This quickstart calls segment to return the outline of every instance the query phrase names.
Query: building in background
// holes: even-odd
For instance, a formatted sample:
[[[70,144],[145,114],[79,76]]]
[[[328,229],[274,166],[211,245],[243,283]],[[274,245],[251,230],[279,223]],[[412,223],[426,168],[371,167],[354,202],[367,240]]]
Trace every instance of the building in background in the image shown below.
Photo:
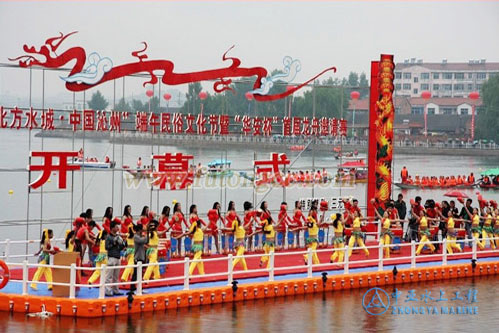
[[[471,130],[471,117],[473,104],[476,106],[476,115],[478,118],[482,104],[481,98],[475,101],[468,98],[458,97],[452,98],[448,97],[424,99],[420,97],[411,97],[399,96],[394,98],[395,114],[395,120],[394,131],[398,139],[405,139],[411,137],[415,139],[424,137],[424,112],[426,104],[428,114],[427,119],[428,127],[428,131],[432,137],[439,138],[446,138],[453,137],[465,139],[470,136]],[[346,118],[351,125],[354,108],[356,113],[355,124],[356,132],[359,137],[367,137],[369,100],[366,98],[359,100],[350,100]]]
[[[439,63],[424,63],[423,60],[412,59],[396,64],[395,71],[395,96],[417,97],[421,96],[421,91],[430,91],[433,97],[467,97],[470,92],[475,91],[480,91],[484,81],[494,76],[499,74],[499,62],[488,62],[484,59],[478,60],[470,60],[466,63],[448,63],[446,59]]]

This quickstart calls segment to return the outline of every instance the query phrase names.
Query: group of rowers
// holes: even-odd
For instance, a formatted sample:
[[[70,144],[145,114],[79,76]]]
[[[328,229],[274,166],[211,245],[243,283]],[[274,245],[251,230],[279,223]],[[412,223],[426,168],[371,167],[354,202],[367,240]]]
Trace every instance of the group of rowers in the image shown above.
[[[473,186],[475,183],[475,178],[473,173],[471,173],[467,176],[463,175],[451,176],[422,176],[416,175],[413,180],[412,175],[409,175],[405,165],[401,171],[401,176],[402,184],[413,185],[424,187],[453,187],[461,185]]]
[[[131,213],[131,205],[125,206],[122,218],[113,217],[113,207],[107,207],[100,226],[94,221],[92,208],[87,210],[74,220],[73,229],[66,232],[66,250],[79,252],[82,260],[87,250],[90,258],[94,258],[96,268],[106,263],[107,257],[104,241],[114,225],[119,224],[121,236],[128,246],[122,253],[122,260],[129,266],[134,264],[135,234],[145,232],[147,236],[146,248],[147,262],[155,264],[170,251],[173,257],[181,257],[181,244],[184,239],[186,253],[191,250],[194,260],[189,267],[189,274],[193,274],[197,267],[199,274],[204,274],[202,256],[211,254],[211,238],[218,254],[234,253],[233,267],[240,265],[244,271],[248,269],[244,256],[246,249],[252,251],[264,249],[259,265],[269,267],[269,253],[283,248],[286,234],[289,248],[303,247],[300,235],[304,236],[306,247],[311,250],[313,264],[320,264],[316,251],[319,246],[328,247],[328,237],[324,237],[324,231],[332,227],[334,234],[332,241],[334,249],[329,261],[342,263],[345,255],[350,257],[355,244],[369,257],[369,251],[365,245],[365,223],[372,222],[375,218],[363,217],[357,199],[343,200],[344,213],[335,213],[326,218],[328,202],[314,200],[307,215],[303,214],[300,200],[295,202],[293,213],[289,216],[287,203],[283,201],[275,219],[264,200],[257,211],[249,201],[243,203],[244,212],[241,217],[237,214],[234,201],[229,201],[227,213],[222,215],[220,203],[215,202],[207,214],[208,222],[200,219],[196,205],[191,205],[186,218],[179,202],[173,201],[173,212],[167,205],[158,216],[145,205],[140,216],[136,221]],[[407,229],[416,229],[416,238],[420,243],[416,251],[418,256],[426,245],[432,253],[436,248],[430,241],[432,224],[438,225],[447,241],[447,250],[451,255],[454,251],[462,252],[461,246],[456,242],[459,223],[469,224],[469,238],[476,238],[479,249],[483,249],[488,238],[499,237],[499,210],[495,201],[488,202],[479,197],[480,209],[471,207],[471,199],[467,200],[463,208],[464,215],[457,215],[457,208],[449,207],[448,202],[436,203],[422,206],[420,196],[411,201],[409,225]],[[390,201],[381,206],[374,198],[371,202],[381,225],[379,243],[385,246],[384,255],[389,258],[393,242],[395,229],[403,230],[405,213],[399,213],[402,200],[400,194],[398,202]],[[49,265],[50,255],[60,250],[49,244],[54,232],[45,229],[42,236],[39,263]],[[33,281],[32,288],[36,289],[36,283],[43,275],[49,283],[52,279],[50,267],[42,266],[37,269]],[[143,280],[158,279],[162,276],[158,265],[150,265],[143,276]],[[131,266],[123,270],[121,277],[122,282],[130,280],[133,270]],[[89,284],[95,283],[101,273],[97,268],[88,280]],[[499,246],[499,240],[489,240],[492,248]],[[348,235],[348,253],[344,253]],[[305,253],[304,258],[305,265],[309,259]],[[346,234],[347,227],[350,232]]]
[[[287,173],[281,174],[280,175],[281,180],[280,181],[287,185],[294,183],[325,183],[329,181],[329,176],[327,171],[324,167],[322,170],[312,171],[307,170],[303,171],[292,171],[288,170]],[[274,173],[262,173],[260,178],[255,182],[260,183],[266,183],[279,182],[278,176]]]

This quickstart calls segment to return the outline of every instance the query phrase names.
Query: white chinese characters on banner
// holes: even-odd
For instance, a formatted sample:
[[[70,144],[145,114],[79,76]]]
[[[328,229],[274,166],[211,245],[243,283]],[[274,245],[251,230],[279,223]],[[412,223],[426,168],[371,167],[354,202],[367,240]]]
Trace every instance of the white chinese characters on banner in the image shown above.
[[[343,198],[344,199],[349,199],[349,197],[332,197],[328,198],[323,197],[319,198],[300,198],[299,200],[301,203],[302,210],[308,210],[311,208],[313,200],[318,200],[319,204],[323,201],[327,201],[328,203],[329,210],[340,210],[344,208]]]

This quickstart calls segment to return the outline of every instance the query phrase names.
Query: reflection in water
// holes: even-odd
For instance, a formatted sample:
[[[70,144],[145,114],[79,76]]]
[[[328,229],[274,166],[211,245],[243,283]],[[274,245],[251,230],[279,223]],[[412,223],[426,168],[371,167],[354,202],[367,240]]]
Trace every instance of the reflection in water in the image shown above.
[[[497,300],[499,276],[488,276],[475,279],[460,279],[448,281],[433,281],[396,286],[401,295],[396,304],[403,306],[465,306],[470,305],[464,296],[472,287],[477,290],[477,303],[471,304],[478,307],[478,315],[392,315],[390,310],[379,316],[368,315],[362,308],[362,297],[367,289],[349,290],[312,295],[302,295],[271,299],[181,309],[172,311],[95,319],[51,318],[44,320],[17,314],[0,313],[0,331],[25,332],[52,332],[63,330],[67,332],[96,331],[116,331],[136,333],[147,332],[253,332],[305,332],[362,331],[366,332],[385,331],[405,331],[417,328],[419,332],[449,331],[480,332],[496,331],[499,324],[499,317],[496,310],[499,304]],[[445,297],[450,300],[456,291],[460,291],[463,301],[428,301],[428,305],[421,301],[405,303],[408,291],[413,289],[421,296],[427,289],[436,300],[441,290],[445,292]],[[390,294],[396,290],[391,286],[384,289]]]

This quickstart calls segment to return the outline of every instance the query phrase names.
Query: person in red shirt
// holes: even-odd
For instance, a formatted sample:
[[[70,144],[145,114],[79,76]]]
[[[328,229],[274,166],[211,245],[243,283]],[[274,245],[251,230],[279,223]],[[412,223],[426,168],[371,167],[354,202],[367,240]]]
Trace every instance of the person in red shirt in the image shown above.
[[[111,207],[107,207],[104,214],[102,222],[102,227],[106,230],[109,235],[110,233],[110,225],[113,218],[113,208]]]
[[[219,202],[215,202],[211,210],[209,210],[207,215],[209,222],[207,230],[208,236],[208,255],[211,255],[212,244],[211,240],[213,236],[217,255],[220,254],[220,249],[218,236],[219,230],[217,224],[219,220],[223,223],[223,218],[222,220],[220,212],[221,206]]]
[[[287,204],[286,202],[282,202],[280,207],[280,211],[278,215],[278,220],[276,228],[277,234],[277,249],[282,249],[284,245],[284,239],[286,232],[287,228],[290,224],[291,220],[287,212]]]
[[[173,211],[173,215],[172,219],[173,225],[171,226],[172,230],[172,238],[177,239],[177,250],[179,257],[181,253],[182,241],[184,237],[182,224],[184,224],[187,230],[189,230],[189,225],[182,212],[180,202],[174,201]],[[186,251],[186,252],[190,250],[189,247]],[[172,246],[173,248],[173,243]]]
[[[402,183],[406,183],[409,175],[406,166],[403,166],[402,170],[401,171],[401,175]]]
[[[86,226],[82,226],[82,227],[78,229],[78,231],[76,235],[76,239],[80,242],[81,246],[80,257],[82,262],[83,262],[83,258],[87,248],[88,246],[89,248],[95,244],[95,236],[91,231],[96,225],[95,221],[91,220]]]
[[[409,221],[409,225],[407,231],[408,237],[406,237],[408,241],[409,241],[413,240],[418,241],[418,233],[419,227],[418,222],[421,215],[421,211],[425,210],[424,209],[424,208],[421,204],[422,197],[418,196],[414,200],[410,199],[411,207],[411,218]]]
[[[268,208],[268,203],[265,201],[263,201],[260,206],[259,212],[259,216],[260,222],[257,226],[255,231],[254,234],[257,234],[256,238],[257,250],[262,250],[263,248],[264,237],[265,235],[262,231],[266,221],[269,221],[269,223],[272,223],[273,221],[270,210]]]
[[[228,205],[228,210],[225,216],[225,230],[222,232],[224,233],[222,239],[224,249],[224,253],[227,254],[233,251],[233,242],[234,238],[232,230],[232,224],[235,219],[241,223],[241,219],[239,217],[236,212],[235,205],[234,201],[230,201]]]
[[[243,226],[246,231],[247,237],[247,247],[245,247],[251,250],[249,251],[254,251],[255,248],[254,243],[254,235],[253,237],[254,230],[254,226],[257,222],[256,218],[258,214],[257,215],[257,211],[253,209],[253,206],[251,202],[245,201],[243,205],[244,211],[244,222]]]
[[[147,230],[147,226],[150,221],[149,218],[149,213],[150,211],[148,206],[144,206],[141,213],[139,220],[138,219],[137,224],[141,224],[143,226],[143,230]]]
[[[301,201],[295,201],[295,207],[293,215],[292,225],[290,225],[290,230],[291,234],[288,234],[288,240],[293,240],[288,242],[288,246],[292,246],[294,248],[298,247],[302,247],[300,236],[300,231],[307,221],[301,210]]]
[[[129,230],[133,228],[133,217],[131,213],[131,206],[127,204],[124,208],[124,210],[122,218],[121,228],[120,233],[126,237],[128,236]]]

